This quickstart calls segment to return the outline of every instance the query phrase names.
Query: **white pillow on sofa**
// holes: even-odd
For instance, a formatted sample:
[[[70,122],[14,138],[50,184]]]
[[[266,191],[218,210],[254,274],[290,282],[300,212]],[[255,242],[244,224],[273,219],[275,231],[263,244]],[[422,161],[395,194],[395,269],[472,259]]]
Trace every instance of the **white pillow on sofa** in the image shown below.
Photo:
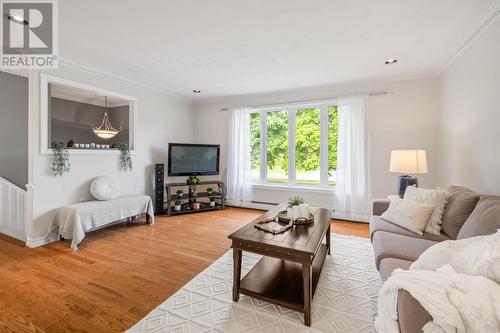
[[[387,221],[400,226],[417,234],[422,235],[426,225],[428,222],[435,208],[435,205],[423,205],[397,197],[392,199],[388,208],[381,216],[381,218]]]
[[[100,176],[95,178],[92,182],[90,186],[90,192],[95,199],[102,201],[111,200],[117,198],[120,194],[120,185],[117,178],[110,176],[104,175],[106,176]]]
[[[430,189],[418,188],[414,186],[407,186],[404,196],[404,199],[418,204],[431,205],[435,205],[435,208],[425,228],[425,232],[436,235],[440,235],[441,231],[442,217],[447,203],[447,199],[448,195],[447,191],[440,189]]]

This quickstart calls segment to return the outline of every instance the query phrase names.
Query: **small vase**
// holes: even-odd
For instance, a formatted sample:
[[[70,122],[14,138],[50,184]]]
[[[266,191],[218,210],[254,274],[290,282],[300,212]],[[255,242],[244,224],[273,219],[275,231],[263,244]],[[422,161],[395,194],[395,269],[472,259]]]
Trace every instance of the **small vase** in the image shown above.
[[[301,217],[301,211],[299,206],[292,206],[292,216],[293,220],[295,220]]]
[[[181,209],[181,205],[175,205],[175,209],[176,211],[180,211]]]
[[[303,203],[305,204],[299,204],[301,217],[308,218],[309,218],[309,206],[311,205]]]
[[[211,201],[210,204],[211,207],[214,207],[215,205],[215,201]]]

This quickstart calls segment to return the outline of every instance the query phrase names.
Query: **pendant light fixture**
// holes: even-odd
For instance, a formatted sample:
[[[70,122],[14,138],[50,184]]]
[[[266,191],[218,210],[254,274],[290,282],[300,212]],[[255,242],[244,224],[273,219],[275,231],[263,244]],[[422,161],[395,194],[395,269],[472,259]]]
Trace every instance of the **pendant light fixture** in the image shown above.
[[[92,125],[92,131],[99,137],[106,140],[114,137],[123,130],[121,129],[123,128],[116,129],[111,125],[107,111],[107,96],[105,96],[105,110],[103,119],[101,124],[98,128]]]

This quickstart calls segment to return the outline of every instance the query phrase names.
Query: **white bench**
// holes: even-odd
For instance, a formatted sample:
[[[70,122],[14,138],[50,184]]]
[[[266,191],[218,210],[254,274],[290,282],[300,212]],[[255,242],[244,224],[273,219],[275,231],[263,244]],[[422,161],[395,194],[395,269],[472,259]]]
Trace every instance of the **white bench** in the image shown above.
[[[154,212],[152,200],[148,195],[129,195],[120,197],[116,199],[105,201],[89,201],[71,205],[58,209],[52,221],[47,238],[49,242],[56,241],[62,238],[67,239],[72,239],[71,247],[75,252],[79,245],[84,238],[86,233],[97,230],[128,218],[135,218],[137,215],[146,214],[146,222],[149,224],[154,224]]]

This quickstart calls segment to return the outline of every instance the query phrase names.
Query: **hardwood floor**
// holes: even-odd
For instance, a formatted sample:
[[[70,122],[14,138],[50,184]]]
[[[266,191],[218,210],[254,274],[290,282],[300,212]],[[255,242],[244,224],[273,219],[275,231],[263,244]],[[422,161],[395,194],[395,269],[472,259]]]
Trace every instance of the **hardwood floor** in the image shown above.
[[[228,250],[230,245],[227,235],[259,215],[261,211],[233,208],[222,211],[205,212],[201,214],[170,217],[157,217],[153,228],[142,223],[118,225],[87,235],[78,253],[72,253],[69,247],[69,241],[60,242],[34,249],[27,249],[22,243],[0,235],[0,332],[44,332],[48,333],[69,332],[122,332],[133,325]],[[332,232],[368,237],[368,226],[364,224],[336,221],[332,221]]]

